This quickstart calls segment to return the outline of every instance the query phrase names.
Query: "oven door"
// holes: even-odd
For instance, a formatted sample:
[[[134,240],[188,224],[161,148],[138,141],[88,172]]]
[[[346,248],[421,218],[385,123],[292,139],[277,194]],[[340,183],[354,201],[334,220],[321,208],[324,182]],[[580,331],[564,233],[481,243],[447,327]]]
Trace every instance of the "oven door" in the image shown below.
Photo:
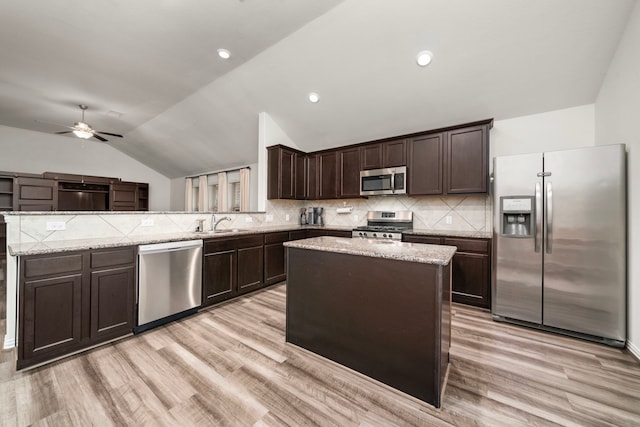
[[[406,194],[406,167],[400,167],[396,168],[391,168],[360,171],[360,195],[364,196],[375,195],[383,195]]]

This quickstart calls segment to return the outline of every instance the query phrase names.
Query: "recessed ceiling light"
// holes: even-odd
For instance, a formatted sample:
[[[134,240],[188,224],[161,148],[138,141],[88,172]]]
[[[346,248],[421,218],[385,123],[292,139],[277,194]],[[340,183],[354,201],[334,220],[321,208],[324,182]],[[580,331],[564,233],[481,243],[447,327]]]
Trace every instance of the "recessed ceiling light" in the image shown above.
[[[416,61],[419,66],[423,67],[429,65],[431,62],[433,57],[433,53],[425,50],[420,52],[416,55]]]
[[[228,49],[221,49],[223,48],[219,49],[218,48],[217,52],[219,56],[220,57],[224,59],[229,59],[231,55],[230,51],[226,50]]]
[[[319,96],[317,93],[313,92],[311,92],[310,94],[309,92],[308,98],[310,102],[315,103],[319,102]]]

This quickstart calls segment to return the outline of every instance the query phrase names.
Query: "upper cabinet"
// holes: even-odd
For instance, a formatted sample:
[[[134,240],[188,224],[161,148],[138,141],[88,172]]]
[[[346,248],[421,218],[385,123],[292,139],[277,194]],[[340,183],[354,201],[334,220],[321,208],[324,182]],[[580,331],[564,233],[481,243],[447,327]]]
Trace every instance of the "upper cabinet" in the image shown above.
[[[267,199],[293,199],[295,194],[295,185],[294,181],[295,177],[295,151],[283,146],[268,147],[268,172]]]
[[[57,181],[48,179],[25,177],[15,177],[13,184],[13,209],[21,211],[53,211],[57,210],[58,204],[58,188]]]
[[[446,141],[444,154],[446,194],[488,193],[489,158],[488,135],[489,126],[485,125],[471,127],[453,130],[446,132]]]
[[[408,195],[435,195],[442,194],[443,190],[442,178],[443,148],[443,142],[444,134],[438,133],[411,138],[408,143],[408,156],[410,160],[407,168],[408,180]]]
[[[307,199],[312,200],[360,197],[360,170],[407,166],[408,195],[435,195],[488,194],[489,154],[489,131],[493,123],[491,119],[396,138],[365,143],[307,154],[279,145],[268,148],[268,199]]]
[[[131,182],[120,182],[116,183],[112,183],[110,187],[110,211],[135,211],[138,203],[138,190],[137,183]]]
[[[349,148],[338,151],[338,172],[339,192],[338,197],[343,198],[351,198],[360,196],[360,147],[355,147],[353,148]]]
[[[319,199],[334,199],[338,197],[337,168],[338,153],[334,151],[320,153],[318,156],[318,193]]]
[[[406,139],[401,139],[382,142],[371,143],[360,146],[360,169],[365,170],[404,166],[407,166]]]

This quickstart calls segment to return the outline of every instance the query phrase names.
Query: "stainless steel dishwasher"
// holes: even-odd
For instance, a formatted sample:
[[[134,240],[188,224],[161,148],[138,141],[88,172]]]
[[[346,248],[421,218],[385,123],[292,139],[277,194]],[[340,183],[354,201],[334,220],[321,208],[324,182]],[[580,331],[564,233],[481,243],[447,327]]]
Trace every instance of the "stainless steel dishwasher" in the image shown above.
[[[135,334],[143,331],[193,313],[201,306],[202,274],[202,240],[191,240],[145,245],[139,246],[138,257],[138,300],[137,325],[134,329]]]

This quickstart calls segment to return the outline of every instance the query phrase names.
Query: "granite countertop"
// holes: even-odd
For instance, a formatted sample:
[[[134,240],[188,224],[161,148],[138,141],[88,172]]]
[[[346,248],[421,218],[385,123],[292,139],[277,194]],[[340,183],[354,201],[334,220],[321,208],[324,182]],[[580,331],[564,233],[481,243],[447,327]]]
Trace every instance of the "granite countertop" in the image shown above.
[[[87,250],[158,243],[199,239],[227,238],[235,236],[274,232],[316,229],[339,230],[350,230],[354,227],[328,226],[303,226],[297,225],[283,225],[265,226],[243,229],[221,229],[215,232],[194,232],[172,233],[163,233],[125,237],[103,237],[86,239],[28,242],[9,245],[9,252],[11,256],[18,256],[33,255],[82,250]]]
[[[341,253],[355,255],[390,259],[395,260],[431,264],[448,265],[457,248],[453,246],[409,243],[396,241],[359,238],[355,239],[324,236],[315,238],[284,242],[285,247]]]

